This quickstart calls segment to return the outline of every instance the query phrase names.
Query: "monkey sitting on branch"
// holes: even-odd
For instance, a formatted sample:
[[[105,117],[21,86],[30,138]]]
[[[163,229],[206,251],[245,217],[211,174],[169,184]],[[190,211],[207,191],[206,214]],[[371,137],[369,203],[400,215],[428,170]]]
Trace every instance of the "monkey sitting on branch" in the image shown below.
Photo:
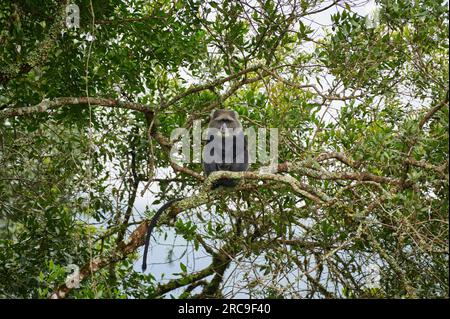
[[[206,176],[208,176],[212,173],[218,171],[225,171],[242,172],[247,170],[249,166],[249,159],[247,139],[245,135],[237,113],[233,110],[219,109],[211,112],[209,125],[207,131],[207,140],[203,152],[203,169]],[[170,201],[161,206],[152,218],[147,231],[142,266],[142,270],[145,271],[147,267],[146,263],[150,238],[153,230],[164,211],[174,203],[184,198],[178,198]],[[212,189],[220,187],[233,187],[237,185],[238,180],[225,178],[221,178],[213,183]]]

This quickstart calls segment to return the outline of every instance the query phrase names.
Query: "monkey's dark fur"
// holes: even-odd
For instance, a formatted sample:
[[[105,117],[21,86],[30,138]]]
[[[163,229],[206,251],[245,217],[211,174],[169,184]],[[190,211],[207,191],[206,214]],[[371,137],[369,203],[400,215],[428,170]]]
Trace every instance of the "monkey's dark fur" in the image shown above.
[[[214,171],[231,171],[238,172],[247,170],[249,165],[247,139],[242,129],[237,113],[231,110],[216,110],[212,112],[207,134],[207,145],[205,146],[203,160],[203,169],[207,177]],[[213,184],[213,189],[220,186],[231,187],[236,185],[238,181],[229,179],[220,179]],[[207,156],[206,152],[210,152],[209,156],[213,156],[212,161],[204,161]],[[217,152],[216,156],[213,155]]]
[[[237,172],[246,171],[249,166],[248,149],[247,140],[236,112],[232,110],[219,109],[212,112],[210,118],[207,135],[207,140],[203,155],[203,169],[206,176],[209,176],[212,172],[219,171],[232,171]],[[175,202],[182,199],[182,198],[169,201],[160,207],[152,219],[149,225],[146,236],[142,267],[144,272],[147,267],[146,263],[150,238],[152,232],[163,212]],[[213,189],[221,186],[228,187],[234,187],[238,181],[231,179],[222,178],[215,182],[212,187]],[[205,158],[210,158],[206,162]]]

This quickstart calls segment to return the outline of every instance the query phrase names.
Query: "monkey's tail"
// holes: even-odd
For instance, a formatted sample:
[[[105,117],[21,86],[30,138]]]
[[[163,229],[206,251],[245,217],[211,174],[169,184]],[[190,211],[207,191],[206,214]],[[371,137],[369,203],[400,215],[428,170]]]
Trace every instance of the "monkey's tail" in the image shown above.
[[[184,198],[177,198],[179,199],[174,199],[167,202],[162,206],[160,207],[153,217],[148,227],[146,235],[144,251],[142,265],[142,271],[145,271],[147,268],[147,258],[149,243],[152,231],[157,224],[157,223],[161,216],[164,211],[168,208],[175,202],[182,200]]]

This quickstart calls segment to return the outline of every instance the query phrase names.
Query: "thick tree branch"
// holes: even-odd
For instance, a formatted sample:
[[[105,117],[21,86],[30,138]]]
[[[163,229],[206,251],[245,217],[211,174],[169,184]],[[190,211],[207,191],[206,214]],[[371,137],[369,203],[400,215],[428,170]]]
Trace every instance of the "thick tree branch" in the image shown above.
[[[155,292],[154,296],[161,296],[168,292],[173,290],[187,285],[192,284],[204,278],[214,274],[214,269],[212,265],[210,265],[202,270],[184,277],[176,279],[171,280],[164,284],[158,285]]]
[[[129,109],[145,113],[153,109],[149,106],[137,103],[121,101],[120,100],[104,98],[82,97],[60,97],[52,100],[46,99],[42,101],[37,105],[25,107],[11,107],[0,111],[0,119],[9,117],[29,115],[46,112],[49,110],[56,109],[64,106],[75,105],[81,105],[88,104],[107,107]]]
[[[323,153],[321,154],[316,158],[317,162],[321,162],[328,159],[336,159],[350,167],[354,168],[358,168],[361,164],[360,162],[357,162],[350,158],[339,152],[331,152],[327,153]]]
[[[448,91],[447,92],[446,97],[437,105],[429,110],[421,120],[419,124],[419,129],[423,129],[423,127],[428,120],[437,112],[443,107],[448,105],[449,100]]]
[[[376,175],[368,172],[334,172],[322,171],[314,170],[308,167],[310,165],[306,162],[297,162],[293,163],[289,162],[285,162],[278,165],[278,172],[297,172],[303,174],[312,178],[323,180],[344,180],[367,181],[372,181],[378,183],[383,183],[387,184],[396,185],[400,183],[400,180],[394,178]]]

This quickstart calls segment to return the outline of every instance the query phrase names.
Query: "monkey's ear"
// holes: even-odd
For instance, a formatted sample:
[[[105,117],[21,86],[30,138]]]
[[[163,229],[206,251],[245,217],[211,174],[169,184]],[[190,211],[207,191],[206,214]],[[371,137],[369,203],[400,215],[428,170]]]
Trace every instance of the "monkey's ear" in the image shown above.
[[[214,117],[214,115],[216,111],[216,109],[213,109],[210,114],[210,119],[213,119]]]
[[[239,120],[239,113],[234,110],[233,109],[234,116],[236,120]]]

